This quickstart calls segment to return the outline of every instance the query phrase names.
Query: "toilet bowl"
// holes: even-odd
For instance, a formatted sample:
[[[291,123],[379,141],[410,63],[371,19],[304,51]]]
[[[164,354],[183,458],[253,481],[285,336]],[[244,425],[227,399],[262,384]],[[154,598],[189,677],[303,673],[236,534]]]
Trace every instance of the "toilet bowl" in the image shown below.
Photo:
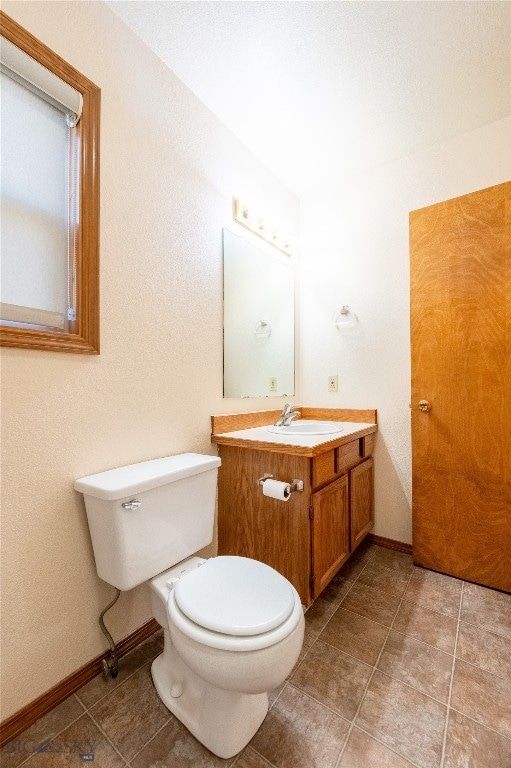
[[[297,592],[287,580],[270,567],[249,558],[222,556],[205,561],[194,557],[150,581],[154,614],[164,629],[164,653],[153,662],[152,674],[156,689],[166,705],[205,746],[220,757],[228,758],[240,751],[258,730],[268,710],[268,692],[284,681],[296,663],[303,643],[304,624],[303,611]]]
[[[249,742],[265,717],[268,707],[268,692],[283,682],[298,660],[304,633],[303,611],[296,589],[281,575],[265,564],[245,557],[221,556],[206,560],[194,555],[213,540],[217,476],[219,457],[190,453],[160,458],[113,469],[77,480],[74,488],[83,494],[98,575],[119,590],[129,590],[144,583],[150,585],[153,615],[164,630],[164,651],[152,664],[153,683],[165,706],[209,749],[221,758],[231,758]]]

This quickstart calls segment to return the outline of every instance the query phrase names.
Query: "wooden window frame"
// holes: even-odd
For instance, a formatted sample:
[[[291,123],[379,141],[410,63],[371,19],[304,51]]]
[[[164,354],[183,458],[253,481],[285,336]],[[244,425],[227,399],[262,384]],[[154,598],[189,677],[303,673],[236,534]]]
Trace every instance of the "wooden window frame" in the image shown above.
[[[69,330],[31,328],[16,326],[0,325],[0,345],[6,346],[88,354],[99,354],[99,148],[100,126],[100,91],[98,87],[4,13],[0,11],[0,34],[82,94],[83,100],[83,111],[77,127],[81,159],[79,221],[76,237],[76,320],[69,322]]]

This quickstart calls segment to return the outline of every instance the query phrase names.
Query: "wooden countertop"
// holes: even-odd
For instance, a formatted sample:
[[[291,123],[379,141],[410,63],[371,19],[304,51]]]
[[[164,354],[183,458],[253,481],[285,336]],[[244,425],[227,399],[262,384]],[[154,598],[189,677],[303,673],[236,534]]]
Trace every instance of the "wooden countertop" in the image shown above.
[[[284,435],[267,432],[267,427],[273,425],[282,411],[266,411],[238,414],[212,416],[212,434],[211,439],[213,443],[250,449],[314,457],[359,438],[377,432],[377,415],[376,410],[334,409],[298,407],[304,420],[310,419],[342,422],[339,432],[320,435]]]

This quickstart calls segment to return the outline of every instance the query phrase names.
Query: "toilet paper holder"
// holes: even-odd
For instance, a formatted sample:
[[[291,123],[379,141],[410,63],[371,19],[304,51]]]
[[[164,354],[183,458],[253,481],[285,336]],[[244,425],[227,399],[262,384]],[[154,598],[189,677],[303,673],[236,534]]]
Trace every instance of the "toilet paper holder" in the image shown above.
[[[304,485],[303,481],[297,479],[293,479],[290,484],[290,492],[292,493],[298,491],[302,493],[304,489]],[[263,486],[264,482],[269,479],[273,479],[275,477],[269,473],[264,473],[262,477],[257,480],[257,486]]]

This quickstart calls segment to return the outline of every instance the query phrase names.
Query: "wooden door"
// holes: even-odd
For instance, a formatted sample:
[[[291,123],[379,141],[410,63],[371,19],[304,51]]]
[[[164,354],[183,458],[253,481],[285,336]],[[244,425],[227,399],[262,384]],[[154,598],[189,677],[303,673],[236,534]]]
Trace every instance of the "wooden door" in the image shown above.
[[[411,293],[413,550],[415,561],[422,566],[511,592],[511,181],[410,213]],[[423,399],[430,402],[431,411],[419,411],[418,404]]]
[[[373,484],[373,459],[369,458],[350,471],[349,476],[350,487],[351,541],[351,552],[355,549],[372,529],[374,524],[373,515],[373,501],[374,497]]]
[[[350,552],[349,543],[348,480],[347,474],[322,489],[312,494],[311,500],[312,514],[312,596],[315,600],[349,556]]]

